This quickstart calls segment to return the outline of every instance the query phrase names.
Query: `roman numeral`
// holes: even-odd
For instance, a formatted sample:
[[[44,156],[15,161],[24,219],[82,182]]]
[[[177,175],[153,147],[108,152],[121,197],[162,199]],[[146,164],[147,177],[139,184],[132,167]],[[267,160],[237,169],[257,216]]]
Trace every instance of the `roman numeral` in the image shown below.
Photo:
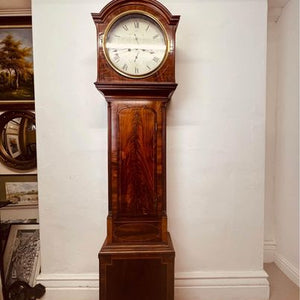
[[[113,58],[115,62],[119,62],[120,60],[119,54],[117,53],[115,53]]]
[[[125,31],[128,31],[128,28],[126,24],[125,24],[122,26]]]
[[[148,64],[147,67],[150,71],[151,69]]]
[[[153,60],[154,62],[158,63],[159,62],[159,58],[158,57],[154,57]]]
[[[146,31],[148,31],[150,27],[150,24],[148,24],[147,28],[146,26]]]
[[[155,39],[159,37],[159,34],[155,34],[157,35],[153,36],[153,39]]]
[[[125,72],[126,71],[128,70],[128,65],[126,64],[124,64],[122,68]]]
[[[137,30],[139,27],[139,22],[138,21],[134,21],[134,26]]]
[[[139,74],[139,70],[136,66],[135,69],[135,74]]]

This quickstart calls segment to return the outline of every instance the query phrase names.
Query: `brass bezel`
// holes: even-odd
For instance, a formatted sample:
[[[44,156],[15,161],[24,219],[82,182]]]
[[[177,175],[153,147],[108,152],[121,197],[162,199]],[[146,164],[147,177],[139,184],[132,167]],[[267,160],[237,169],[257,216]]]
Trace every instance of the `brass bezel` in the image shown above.
[[[156,17],[149,13],[141,10],[131,10],[127,11],[120,14],[114,18],[110,22],[105,30],[103,37],[103,49],[104,55],[107,61],[112,68],[118,73],[126,77],[136,79],[140,79],[148,77],[152,75],[158,71],[164,64],[167,58],[170,51],[170,43],[167,32],[163,25]],[[163,34],[166,46],[164,57],[160,64],[153,70],[148,73],[140,75],[137,75],[129,74],[121,70],[115,66],[109,57],[106,46],[107,38],[109,32],[112,27],[117,21],[126,16],[131,14],[138,14],[143,15],[151,19],[158,25],[161,30]]]

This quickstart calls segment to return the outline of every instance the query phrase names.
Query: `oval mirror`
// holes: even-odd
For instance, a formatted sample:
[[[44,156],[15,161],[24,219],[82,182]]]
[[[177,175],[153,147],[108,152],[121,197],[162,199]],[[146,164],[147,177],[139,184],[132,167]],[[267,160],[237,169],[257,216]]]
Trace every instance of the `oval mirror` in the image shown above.
[[[11,168],[22,170],[28,170],[36,168],[36,137],[35,114],[29,111],[8,111],[0,115],[0,158],[5,165]]]

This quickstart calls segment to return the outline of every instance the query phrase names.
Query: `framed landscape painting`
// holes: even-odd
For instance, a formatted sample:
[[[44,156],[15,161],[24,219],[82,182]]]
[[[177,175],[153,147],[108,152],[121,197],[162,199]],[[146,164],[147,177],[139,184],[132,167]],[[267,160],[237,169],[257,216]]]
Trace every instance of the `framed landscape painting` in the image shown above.
[[[0,17],[0,108],[9,109],[15,108],[26,109],[34,109],[34,78],[33,65],[32,42],[32,35],[31,16],[25,16],[23,17]]]
[[[33,205],[37,205],[38,203],[38,187],[37,182],[7,182],[5,183],[6,195],[6,200],[10,201],[11,202],[10,206],[16,206],[23,205],[21,206]]]
[[[21,210],[24,206],[28,206],[32,207],[38,205],[38,192],[37,175],[31,174],[32,175],[27,174],[25,175],[4,175],[0,176],[0,204],[3,203],[7,204],[7,202],[9,203],[8,207],[20,208]]]

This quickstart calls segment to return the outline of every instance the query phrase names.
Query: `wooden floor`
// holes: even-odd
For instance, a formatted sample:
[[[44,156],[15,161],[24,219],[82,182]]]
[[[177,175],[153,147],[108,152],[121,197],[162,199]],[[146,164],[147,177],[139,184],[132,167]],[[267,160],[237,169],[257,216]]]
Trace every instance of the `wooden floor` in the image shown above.
[[[269,276],[270,288],[270,300],[299,300],[299,288],[273,263],[269,264],[265,264],[264,268],[266,272],[267,272]]]

